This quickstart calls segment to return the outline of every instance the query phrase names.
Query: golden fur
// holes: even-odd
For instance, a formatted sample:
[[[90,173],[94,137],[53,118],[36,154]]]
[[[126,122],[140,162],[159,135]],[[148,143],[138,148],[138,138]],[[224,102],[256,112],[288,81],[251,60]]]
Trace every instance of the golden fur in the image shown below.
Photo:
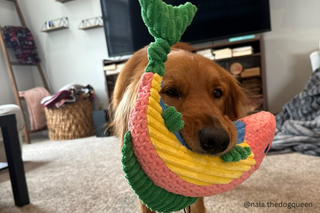
[[[192,47],[183,43],[179,43],[173,46],[165,64],[166,72],[163,79],[163,85],[160,94],[166,104],[173,106],[182,114],[185,125],[181,133],[187,144],[191,150],[200,153],[208,154],[208,152],[201,147],[199,140],[199,131],[207,126],[223,128],[229,134],[230,142],[226,150],[218,154],[219,155],[229,151],[236,144],[236,131],[232,121],[236,120],[241,117],[245,116],[248,110],[245,106],[247,106],[248,100],[243,90],[232,75],[214,62],[202,56],[190,52]],[[113,120],[111,126],[116,136],[120,138],[121,142],[126,131],[128,131],[128,125],[129,115],[136,99],[140,79],[148,62],[147,55],[147,46],[134,54],[128,61],[119,75],[116,83],[111,106],[112,116]],[[205,209],[202,197],[191,207],[191,213],[204,213]],[[142,205],[142,212],[152,212]]]

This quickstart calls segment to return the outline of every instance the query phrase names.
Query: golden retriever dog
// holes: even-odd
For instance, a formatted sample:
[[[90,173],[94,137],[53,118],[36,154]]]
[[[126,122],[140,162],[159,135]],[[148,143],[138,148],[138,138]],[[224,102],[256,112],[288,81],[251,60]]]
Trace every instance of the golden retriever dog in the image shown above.
[[[165,74],[163,80],[163,84],[160,94],[164,102],[170,106],[174,106],[182,115],[185,126],[181,131],[182,136],[186,142],[189,149],[202,154],[217,155],[221,155],[232,149],[236,142],[236,130],[232,122],[247,115],[247,108],[248,100],[245,92],[234,77],[227,71],[212,61],[200,55],[191,52],[192,47],[184,43],[179,43],[171,47],[171,51],[165,64]],[[147,54],[147,46],[137,52],[129,59],[119,75],[115,86],[111,108],[113,121],[111,125],[114,133],[122,142],[124,134],[128,131],[128,121],[130,112],[137,97],[137,93],[141,77],[148,63]],[[197,202],[191,206],[191,213],[206,213],[202,197]],[[148,213],[153,212],[141,203],[141,212]]]

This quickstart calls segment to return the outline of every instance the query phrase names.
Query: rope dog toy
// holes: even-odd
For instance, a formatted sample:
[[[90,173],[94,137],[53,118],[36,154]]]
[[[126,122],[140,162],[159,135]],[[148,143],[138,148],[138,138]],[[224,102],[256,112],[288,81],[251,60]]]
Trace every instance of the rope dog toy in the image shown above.
[[[195,6],[189,3],[175,7],[166,4],[160,0],[139,0],[143,20],[151,35],[155,38],[155,42],[151,43],[148,49],[148,56],[149,62],[141,79],[136,102],[130,115],[129,130],[125,135],[122,150],[122,157],[123,169],[128,182],[143,203],[152,211],[165,212],[179,211],[194,203],[199,197],[210,196],[228,191],[240,184],[250,176],[254,171],[258,169],[264,157],[271,145],[275,130],[275,119],[273,115],[267,112],[260,112],[241,119],[234,123],[237,130],[237,143],[235,147],[221,157],[194,153],[185,146],[185,142],[179,132],[183,127],[182,115],[173,107],[169,107],[164,104],[159,94],[162,83],[162,78],[165,72],[164,64],[170,51],[170,46],[178,42],[187,27],[191,22],[197,10]]]

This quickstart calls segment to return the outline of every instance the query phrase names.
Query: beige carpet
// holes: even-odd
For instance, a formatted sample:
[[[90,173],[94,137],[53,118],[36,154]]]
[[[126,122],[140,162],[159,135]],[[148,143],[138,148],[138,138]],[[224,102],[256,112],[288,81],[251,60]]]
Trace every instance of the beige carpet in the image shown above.
[[[127,184],[121,169],[120,154],[118,140],[112,137],[106,138],[99,138],[91,137],[89,138],[58,142],[46,140],[42,142],[37,142],[23,147],[26,174],[31,204],[20,208],[15,207],[13,199],[8,171],[0,171],[0,213],[14,213],[18,212],[29,213],[98,213],[102,212],[119,213],[138,213],[138,203],[135,195]],[[247,212],[320,212],[320,158],[307,156],[299,154],[288,154],[275,156],[267,156],[258,171],[251,176],[244,184],[229,192],[205,199],[208,213],[227,212],[234,212],[238,213]],[[262,206],[268,202],[277,203],[283,202],[298,203],[304,202],[312,203],[312,207],[295,208],[279,207],[257,207],[243,208],[246,201]]]

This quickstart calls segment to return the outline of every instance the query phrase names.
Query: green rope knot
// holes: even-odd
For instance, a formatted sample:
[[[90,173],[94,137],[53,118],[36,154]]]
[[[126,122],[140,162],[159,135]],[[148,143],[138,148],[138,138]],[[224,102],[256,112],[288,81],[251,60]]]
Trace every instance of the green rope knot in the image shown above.
[[[232,161],[233,162],[237,162],[241,160],[241,159],[243,160],[247,159],[247,157],[251,154],[251,150],[250,147],[242,147],[238,145],[234,146],[229,152],[221,156],[222,160],[227,163]]]
[[[149,62],[145,70],[147,72],[151,72],[159,74],[161,76],[163,76],[165,72],[165,69],[164,64],[167,60],[167,55],[169,54],[170,50],[170,46],[168,42],[165,39],[159,38],[154,39],[157,41],[153,42],[152,42],[148,48],[148,56]]]
[[[162,114],[162,116],[164,120],[166,126],[169,131],[174,132],[180,131],[183,128],[184,124],[183,120],[182,119],[182,114],[177,111],[175,107],[167,107],[167,108]]]

